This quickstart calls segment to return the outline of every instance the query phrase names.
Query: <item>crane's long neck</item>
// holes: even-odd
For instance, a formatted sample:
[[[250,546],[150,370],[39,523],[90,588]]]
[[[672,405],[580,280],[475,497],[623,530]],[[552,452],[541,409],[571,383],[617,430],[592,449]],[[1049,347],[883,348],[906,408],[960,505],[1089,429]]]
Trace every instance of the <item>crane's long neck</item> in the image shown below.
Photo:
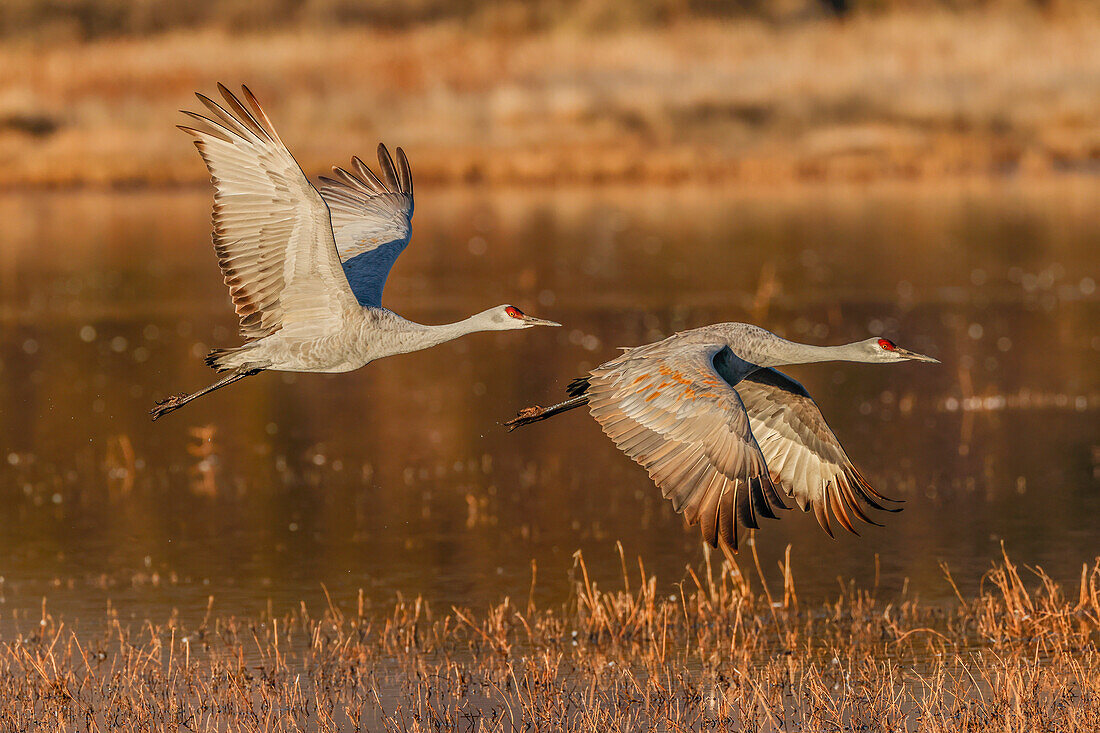
[[[776,338],[761,346],[762,358],[756,361],[760,366],[774,367],[787,365],[831,361],[867,361],[866,354],[860,342],[836,346],[817,346],[797,343],[776,337]]]
[[[453,323],[437,325],[428,325],[418,324],[421,330],[419,336],[417,347],[421,349],[430,348],[437,345],[451,341],[467,334],[489,330],[494,330],[487,321],[484,314],[477,314],[468,318]]]

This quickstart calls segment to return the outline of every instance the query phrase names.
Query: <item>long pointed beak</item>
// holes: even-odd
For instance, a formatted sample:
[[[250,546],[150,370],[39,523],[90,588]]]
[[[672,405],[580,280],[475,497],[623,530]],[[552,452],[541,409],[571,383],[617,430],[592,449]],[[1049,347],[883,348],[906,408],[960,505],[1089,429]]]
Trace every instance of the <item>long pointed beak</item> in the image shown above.
[[[560,327],[561,324],[550,320],[542,319],[530,316],[525,314],[523,317],[523,322],[530,326],[545,326]]]
[[[942,362],[934,358],[914,352],[899,348],[894,352],[907,359],[911,360],[938,364]]]

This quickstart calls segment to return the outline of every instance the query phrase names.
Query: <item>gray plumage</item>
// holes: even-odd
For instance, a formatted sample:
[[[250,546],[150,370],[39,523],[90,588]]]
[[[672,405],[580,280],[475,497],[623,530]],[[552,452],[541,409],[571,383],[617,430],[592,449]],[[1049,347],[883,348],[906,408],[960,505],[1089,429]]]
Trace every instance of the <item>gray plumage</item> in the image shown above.
[[[322,177],[321,194],[330,209],[337,249],[350,285],[361,305],[380,307],[382,290],[391,267],[408,243],[411,235],[411,220],[413,213],[413,190],[411,173],[407,159],[402,149],[397,147],[398,166],[396,170],[385,145],[378,146],[378,158],[385,182],[381,181],[357,156],[352,159],[353,173],[339,167],[333,167],[335,178]]]
[[[325,178],[321,193],[310,183],[250,91],[242,86],[244,103],[219,83],[225,107],[199,93],[208,115],[186,112],[193,125],[179,127],[192,135],[214,183],[213,240],[218,262],[238,316],[243,347],[213,350],[206,359],[208,366],[231,374],[202,391],[161,401],[151,411],[154,420],[196,398],[260,371],[347,372],[380,358],[428,348],[472,332],[558,324],[525,315],[513,306],[501,305],[452,324],[433,326],[414,323],[382,307],[382,290],[393,263],[410,239],[413,208],[412,176],[405,153],[398,147],[396,167],[384,145],[377,150],[383,178],[377,176],[357,157],[352,160],[353,173],[334,167],[335,178]]]
[[[787,508],[780,494],[793,498],[804,511],[813,511],[823,529],[831,535],[834,522],[855,534],[854,520],[873,523],[864,508],[887,509],[890,501],[870,487],[850,461],[807,391],[797,382],[773,368],[784,365],[835,360],[886,363],[906,360],[935,361],[931,358],[901,349],[888,340],[875,338],[841,346],[823,347],[792,343],[752,324],[722,323],[678,333],[659,342],[629,349],[570,385],[571,399],[549,408],[529,407],[507,424],[511,429],[586,404],[603,430],[621,450],[646,469],[665,496],[690,524],[698,524],[707,543],[738,549],[737,527],[757,528],[759,516],[775,518],[774,510]]]

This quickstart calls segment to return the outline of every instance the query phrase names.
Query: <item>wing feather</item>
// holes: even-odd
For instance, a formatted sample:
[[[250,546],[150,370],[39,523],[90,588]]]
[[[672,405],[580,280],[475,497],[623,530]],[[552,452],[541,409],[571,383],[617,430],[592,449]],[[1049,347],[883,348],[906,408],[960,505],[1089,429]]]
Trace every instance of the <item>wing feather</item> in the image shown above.
[[[357,156],[353,156],[352,165],[356,172],[356,176],[348,175],[346,171],[340,171],[346,175],[346,180],[354,187],[360,186],[364,183],[368,184],[373,192],[378,193],[387,193],[388,189],[369,167]]]
[[[383,180],[390,191],[400,191],[400,185],[392,158],[384,145],[380,144],[378,150],[378,156],[379,162],[383,175]]]
[[[771,484],[768,467],[750,427],[748,415],[738,393],[716,368],[716,362],[732,363],[740,360],[723,344],[689,344],[679,349],[642,347],[627,352],[593,371],[587,388],[591,413],[618,447],[646,469],[663,494],[691,525],[698,523],[705,540],[716,547],[720,542],[737,550],[737,524],[755,529],[758,515],[774,517],[768,498],[775,497],[777,507],[785,508]],[[754,367],[741,362],[747,371]]]
[[[410,165],[405,153],[401,148],[397,148],[398,164],[398,173],[400,190],[411,196],[413,195],[413,185]]]
[[[758,370],[742,378],[736,387],[745,405],[753,433],[758,438],[762,452],[770,469],[772,481],[782,487],[804,511],[812,510],[823,529],[832,536],[833,522],[857,535],[853,519],[872,524],[878,524],[867,515],[862,505],[889,511],[900,511],[883,505],[892,501],[872,489],[854,467],[815,403],[801,384],[778,371],[769,368]]]
[[[318,192],[311,185],[249,89],[241,87],[249,109],[222,84],[217,85],[228,109],[201,94],[196,95],[211,116],[185,111],[195,125],[179,127],[195,137],[194,141],[215,185],[213,216],[214,248],[240,322],[241,337],[250,341],[281,331],[316,335],[337,329],[355,300],[339,263],[327,207]]]
[[[351,171],[338,167],[333,167],[333,178],[322,177],[321,193],[330,208],[339,258],[359,304],[380,307],[383,287],[394,262],[407,245],[411,235],[411,221],[414,205],[411,173],[406,156],[401,148],[397,148],[397,168],[385,146],[380,144],[378,150],[381,179],[357,157],[352,157]]]

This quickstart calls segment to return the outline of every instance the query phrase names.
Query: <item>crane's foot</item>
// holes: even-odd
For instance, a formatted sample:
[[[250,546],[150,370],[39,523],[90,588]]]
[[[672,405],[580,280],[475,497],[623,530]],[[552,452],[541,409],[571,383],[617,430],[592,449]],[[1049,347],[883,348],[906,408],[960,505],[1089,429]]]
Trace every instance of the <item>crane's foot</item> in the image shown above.
[[[187,401],[188,394],[184,393],[180,393],[163,400],[157,401],[155,405],[150,411],[151,419],[155,421],[162,416],[183,406]]]
[[[534,405],[520,410],[514,419],[505,422],[504,425],[510,432],[519,427],[542,419],[549,409],[538,405]]]

